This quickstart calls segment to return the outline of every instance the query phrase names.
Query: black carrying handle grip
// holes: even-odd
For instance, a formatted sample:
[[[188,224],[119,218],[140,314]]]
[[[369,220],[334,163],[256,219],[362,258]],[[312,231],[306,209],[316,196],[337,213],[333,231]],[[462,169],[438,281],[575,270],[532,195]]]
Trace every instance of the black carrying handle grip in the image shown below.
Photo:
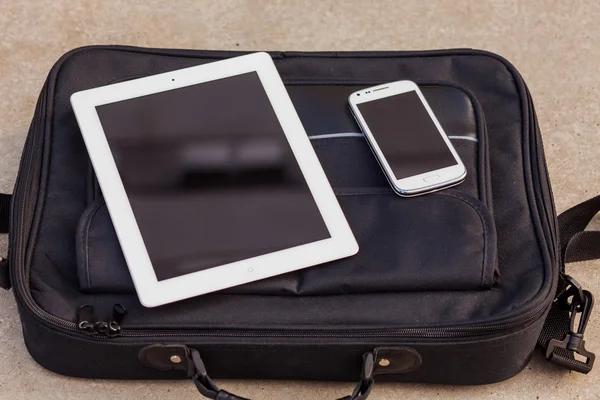
[[[195,372],[193,378],[195,384],[198,390],[204,397],[215,400],[250,400],[223,390],[219,389],[215,382],[208,376],[205,366],[198,351],[194,349],[190,349],[190,355]],[[371,351],[363,355],[363,362],[360,380],[351,395],[343,397],[337,400],[366,400],[374,384],[373,374],[374,366],[374,355]]]

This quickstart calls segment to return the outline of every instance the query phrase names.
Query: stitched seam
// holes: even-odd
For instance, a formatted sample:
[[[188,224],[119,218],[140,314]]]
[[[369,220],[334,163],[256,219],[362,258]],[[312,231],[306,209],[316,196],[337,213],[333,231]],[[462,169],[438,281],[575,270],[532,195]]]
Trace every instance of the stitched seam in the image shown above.
[[[481,279],[480,283],[482,287],[484,284],[485,273],[487,269],[488,255],[488,232],[487,227],[484,220],[483,214],[469,201],[463,198],[445,193],[435,193],[435,194],[453,198],[459,200],[468,205],[474,210],[479,217],[482,226],[483,236],[483,259],[481,271]]]
[[[88,286],[88,290],[92,291],[91,277],[89,265],[89,232],[92,221],[97,213],[100,209],[105,203],[101,201],[95,208],[86,223],[86,227],[84,240],[85,256],[85,265],[87,276]]]
[[[488,251],[488,247],[489,234],[487,225],[482,212],[469,200],[446,192],[429,193],[427,196],[442,196],[458,200],[466,204],[473,209],[479,218],[482,227],[483,235],[483,253],[481,270],[480,285],[483,286],[488,268],[486,268],[489,261]],[[336,196],[348,196],[369,195],[394,194],[390,189],[378,188],[375,187],[371,190],[365,190],[364,192],[351,190],[347,192],[343,192],[343,188],[341,193],[335,192]]]

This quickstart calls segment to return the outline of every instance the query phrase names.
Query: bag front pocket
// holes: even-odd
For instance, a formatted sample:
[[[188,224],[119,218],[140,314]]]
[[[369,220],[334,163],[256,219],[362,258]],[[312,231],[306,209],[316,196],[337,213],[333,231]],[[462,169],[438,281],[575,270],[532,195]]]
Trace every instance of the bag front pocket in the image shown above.
[[[77,265],[80,288],[83,292],[94,293],[132,293],[136,291],[131,277],[106,205],[102,197],[98,197],[84,212],[81,217],[77,228],[76,239]]]
[[[389,189],[351,189],[347,191],[337,191],[339,201],[359,243],[360,250],[355,256],[302,271],[298,292],[304,294],[327,294],[441,290],[461,290],[490,288],[494,282],[496,267],[496,236],[493,219],[486,207],[477,199],[455,190],[450,190],[414,198],[400,198]]]
[[[400,198],[387,188],[350,188],[336,191],[339,201],[360,246],[360,250],[355,256],[264,280],[228,289],[227,293],[285,295],[315,295],[356,293],[443,290],[463,290],[489,288],[494,283],[496,267],[496,235],[492,216],[484,205],[476,198],[455,190],[450,190],[414,198]],[[105,204],[100,201],[89,208],[83,215],[78,231],[78,264],[81,289],[86,292],[107,293],[134,293],[134,288]]]

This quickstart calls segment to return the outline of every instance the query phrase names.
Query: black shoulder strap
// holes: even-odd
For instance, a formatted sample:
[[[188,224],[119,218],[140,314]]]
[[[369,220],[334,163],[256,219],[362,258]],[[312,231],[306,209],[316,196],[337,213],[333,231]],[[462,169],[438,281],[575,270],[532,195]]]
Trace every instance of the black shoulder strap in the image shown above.
[[[600,258],[600,231],[585,231],[585,229],[597,213],[600,212],[600,194],[565,211],[558,217],[560,234],[560,246],[563,257],[563,263],[592,260]]]
[[[12,196],[7,194],[0,194],[0,233],[9,233],[10,204]],[[10,281],[8,265],[8,261],[0,256],[0,288],[10,289],[11,285]]]
[[[544,352],[547,359],[568,369],[583,373],[587,373],[592,370],[595,358],[595,354],[585,350],[584,332],[592,310],[594,299],[590,292],[582,289],[580,285],[571,277],[565,274],[564,264],[571,262],[591,260],[600,258],[600,231],[584,231],[588,224],[600,210],[600,195],[573,207],[564,212],[558,217],[560,237],[561,265],[560,279],[556,298],[552,305],[538,341]],[[579,323],[575,326],[579,314]]]

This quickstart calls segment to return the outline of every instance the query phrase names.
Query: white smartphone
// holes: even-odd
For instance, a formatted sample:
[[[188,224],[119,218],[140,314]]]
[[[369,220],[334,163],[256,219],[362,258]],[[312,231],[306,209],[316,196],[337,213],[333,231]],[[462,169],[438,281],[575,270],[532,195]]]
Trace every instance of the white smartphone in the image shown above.
[[[348,99],[351,110],[389,182],[396,193],[402,196],[416,196],[459,184],[466,178],[466,169],[461,160],[417,85],[411,81],[404,80],[389,83],[360,90],[351,94]]]

